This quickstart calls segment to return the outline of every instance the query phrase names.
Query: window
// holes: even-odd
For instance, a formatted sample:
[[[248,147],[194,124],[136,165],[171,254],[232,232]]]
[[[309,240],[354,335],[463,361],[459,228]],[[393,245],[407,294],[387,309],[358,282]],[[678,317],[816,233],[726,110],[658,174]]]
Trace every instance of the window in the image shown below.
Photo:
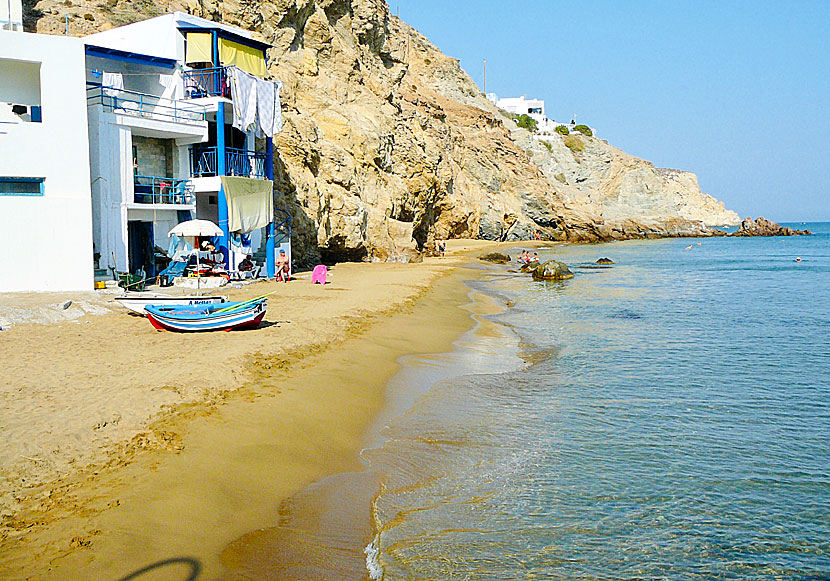
[[[44,178],[12,177],[0,177],[0,196],[40,196],[44,195]]]
[[[0,86],[0,123],[42,122],[40,74],[40,63],[31,62],[0,58],[0,79],[4,79]]]

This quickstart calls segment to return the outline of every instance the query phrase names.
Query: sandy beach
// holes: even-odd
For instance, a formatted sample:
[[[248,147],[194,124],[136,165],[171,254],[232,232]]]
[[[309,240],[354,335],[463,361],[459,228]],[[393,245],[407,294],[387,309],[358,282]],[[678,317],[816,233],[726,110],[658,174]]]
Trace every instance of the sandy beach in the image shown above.
[[[226,544],[258,528],[278,525],[284,500],[318,478],[356,468],[363,431],[383,404],[383,385],[396,369],[396,358],[408,352],[446,349],[471,324],[468,314],[457,307],[467,302],[462,265],[473,251],[495,246],[491,243],[452,241],[447,258],[428,258],[421,264],[339,264],[331,270],[330,284],[322,288],[303,277],[288,284],[263,282],[228,291],[232,299],[245,299],[273,291],[264,324],[256,331],[184,335],[157,331],[144,319],[114,308],[106,314],[84,313],[76,318],[50,324],[22,323],[0,332],[4,381],[0,389],[0,427],[5,435],[0,449],[0,568],[11,578],[72,578],[78,572],[115,579],[159,559],[196,554],[207,578],[221,576],[226,568],[218,557]],[[408,328],[408,316],[427,299],[435,317],[422,316]],[[35,308],[39,297],[17,295],[19,301]],[[8,294],[0,306],[16,298]]]

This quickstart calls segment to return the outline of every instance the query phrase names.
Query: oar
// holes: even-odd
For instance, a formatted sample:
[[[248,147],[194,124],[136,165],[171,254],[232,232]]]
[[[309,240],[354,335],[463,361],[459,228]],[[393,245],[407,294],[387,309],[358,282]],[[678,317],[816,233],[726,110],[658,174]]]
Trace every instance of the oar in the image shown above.
[[[237,309],[259,301],[273,294],[278,291],[272,291],[272,292],[262,295],[234,305],[213,311],[214,314],[228,311]]]

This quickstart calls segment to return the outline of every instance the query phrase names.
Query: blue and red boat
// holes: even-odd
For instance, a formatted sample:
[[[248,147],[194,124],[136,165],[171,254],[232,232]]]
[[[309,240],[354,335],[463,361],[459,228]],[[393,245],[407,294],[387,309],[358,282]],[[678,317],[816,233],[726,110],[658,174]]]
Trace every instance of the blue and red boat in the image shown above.
[[[146,305],[145,310],[147,317],[155,328],[160,329],[185,332],[210,331],[241,329],[254,329],[258,327],[265,315],[267,302],[263,297],[249,301],[198,305]]]

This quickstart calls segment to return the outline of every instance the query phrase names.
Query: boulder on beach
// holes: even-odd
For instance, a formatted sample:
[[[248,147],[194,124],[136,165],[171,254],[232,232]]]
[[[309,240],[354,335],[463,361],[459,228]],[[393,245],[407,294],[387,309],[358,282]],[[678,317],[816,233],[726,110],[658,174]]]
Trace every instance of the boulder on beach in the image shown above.
[[[491,253],[480,255],[479,260],[491,262],[499,264],[504,264],[509,263],[511,259],[509,255],[503,253],[497,252],[491,252]]]
[[[561,262],[553,260],[550,260],[538,265],[532,272],[533,280],[566,280],[574,277],[574,274],[568,269],[567,265]]]
[[[605,257],[602,257],[597,260],[595,264],[604,265],[611,265],[615,264],[614,261],[609,258]]]

